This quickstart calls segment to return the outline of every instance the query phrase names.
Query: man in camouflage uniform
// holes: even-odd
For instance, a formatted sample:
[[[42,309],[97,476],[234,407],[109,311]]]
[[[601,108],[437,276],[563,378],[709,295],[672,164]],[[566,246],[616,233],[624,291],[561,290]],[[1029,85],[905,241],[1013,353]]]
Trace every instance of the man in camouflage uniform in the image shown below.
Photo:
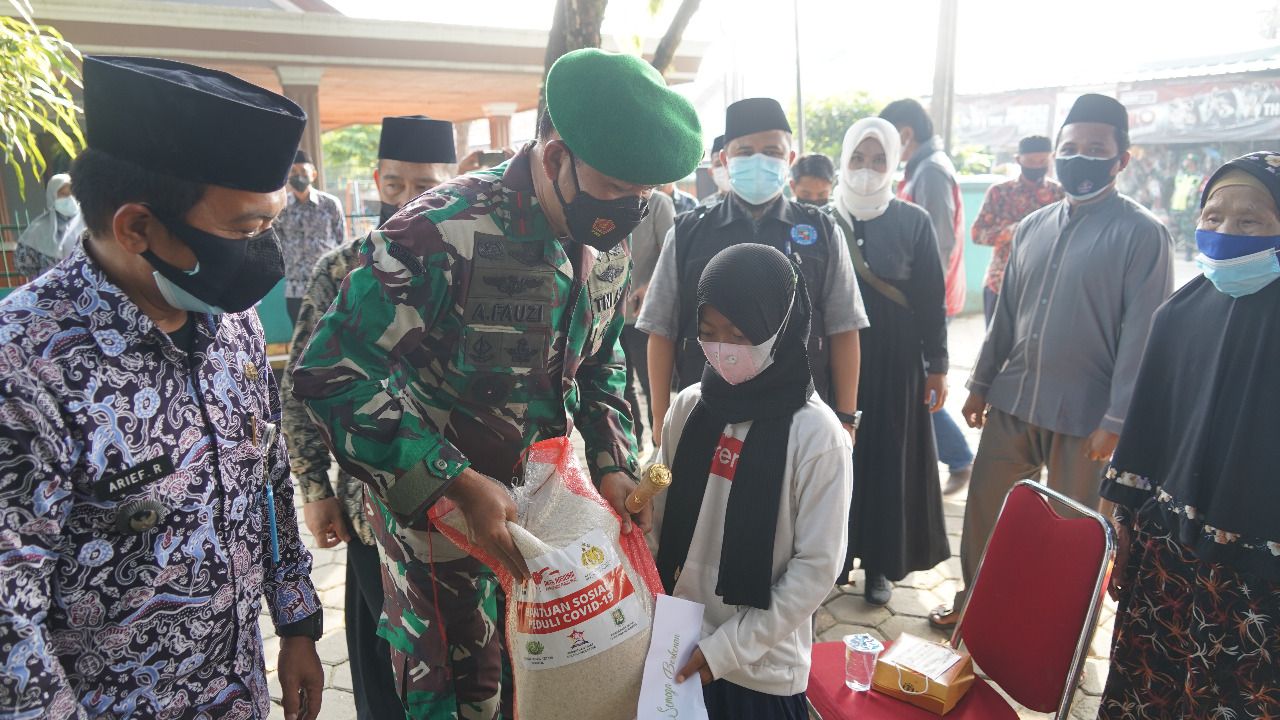
[[[320,548],[329,548],[347,542],[345,627],[358,720],[401,720],[406,716],[395,693],[389,644],[377,634],[383,607],[383,577],[374,532],[364,510],[364,486],[344,470],[338,470],[336,487],[329,480],[330,454],[301,404],[290,395],[290,374],[310,338],[320,317],[332,305],[347,274],[360,265],[359,239],[329,251],[318,260],[301,303],[282,387],[284,394],[283,425],[288,443],[292,469],[304,501],[303,515]],[[378,167],[374,174],[382,206],[384,220],[413,198],[455,177],[457,167],[452,123],[420,116],[383,118]]]
[[[307,408],[341,465],[365,484],[377,513],[373,523],[390,572],[382,636],[390,640],[400,696],[414,718],[494,718],[511,695],[500,692],[501,652],[494,626],[499,613],[493,576],[430,528],[424,513],[443,495],[455,501],[467,520],[472,541],[522,580],[529,572],[505,525],[517,516],[510,496],[498,481],[510,481],[524,449],[539,440],[567,435],[576,425],[586,442],[589,467],[603,495],[623,517],[623,532],[648,527],[650,510],[628,515],[623,501],[635,487],[636,462],[629,407],[622,398],[625,374],[619,338],[624,321],[616,305],[625,297],[630,263],[625,238],[641,219],[654,187],[688,175],[701,159],[701,134],[696,112],[642,59],[587,49],[565,55],[551,68],[546,84],[548,111],[539,123],[538,138],[501,167],[456,179],[413,201],[363,242],[362,267],[352,272],[293,372],[294,394]]]

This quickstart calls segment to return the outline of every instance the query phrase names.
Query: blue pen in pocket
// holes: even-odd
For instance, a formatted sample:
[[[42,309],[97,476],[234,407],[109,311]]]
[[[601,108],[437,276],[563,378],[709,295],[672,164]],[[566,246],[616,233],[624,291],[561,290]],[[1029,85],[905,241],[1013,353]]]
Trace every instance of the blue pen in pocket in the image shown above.
[[[278,431],[277,425],[273,423],[264,423],[264,429],[263,438],[266,442],[262,448],[263,468],[263,478],[266,489],[267,507],[270,533],[272,557],[274,564],[280,561],[277,529],[276,510],[274,500],[274,491],[270,476],[270,452],[275,443],[276,436]]]

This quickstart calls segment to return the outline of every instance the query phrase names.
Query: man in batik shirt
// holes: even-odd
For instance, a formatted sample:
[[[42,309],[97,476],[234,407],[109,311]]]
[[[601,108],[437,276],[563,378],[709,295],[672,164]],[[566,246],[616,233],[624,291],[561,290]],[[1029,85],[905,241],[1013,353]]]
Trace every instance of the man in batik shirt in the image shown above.
[[[500,482],[511,482],[523,450],[538,440],[565,436],[576,426],[585,440],[588,464],[602,494],[622,516],[623,533],[648,526],[650,509],[633,516],[624,508],[625,497],[635,489],[636,459],[628,406],[622,398],[625,371],[619,341],[629,265],[626,237],[642,218],[653,188],[688,175],[702,158],[700,126],[692,104],[666,87],[658,72],[638,58],[585,49],[560,57],[546,78],[547,112],[538,124],[537,139],[504,165],[449,182],[409,203],[363,243],[363,267],[352,272],[293,372],[294,388],[343,468],[365,483],[379,511],[373,523],[388,560],[397,564],[387,596],[384,635],[392,644],[398,685],[412,717],[494,718],[511,695],[500,692],[501,665],[494,583],[488,571],[429,528],[424,513],[443,495],[458,503],[476,544],[520,579],[529,572],[506,527],[516,508]]]
[[[281,241],[285,264],[286,278],[285,289],[286,307],[291,323],[296,324],[305,289],[315,264],[323,254],[341,245],[346,238],[346,223],[341,201],[334,195],[324,192],[313,186],[317,173],[306,151],[299,149],[296,153],[288,181],[289,187],[287,205],[277,218],[276,225]]]
[[[340,286],[350,271],[360,266],[359,239],[326,253],[317,263],[302,302],[282,383],[284,428],[290,452],[291,467],[303,498],[303,517],[321,549],[347,542],[345,628],[358,720],[402,720],[405,716],[396,692],[388,642],[377,635],[383,608],[383,576],[375,537],[365,510],[363,485],[344,470],[337,470],[336,484],[329,482],[330,453],[300,402],[291,396],[291,373],[311,337],[319,319],[337,298]],[[456,164],[453,123],[417,116],[383,118],[375,179],[385,220],[409,200],[455,177]]]
[[[993,252],[984,280],[984,313],[986,322],[990,323],[1010,254],[1012,240],[1019,223],[1029,214],[1064,197],[1064,192],[1058,183],[1047,177],[1052,151],[1051,140],[1044,136],[1029,136],[1021,139],[1015,159],[1021,170],[1019,177],[991,186],[987,192],[971,232],[974,244],[992,246]]]
[[[84,64],[84,109],[88,147],[70,169],[90,233],[56,269],[0,300],[0,544],[0,707],[7,718],[267,718],[271,706],[258,619],[264,596],[280,641],[279,678],[286,718],[315,718],[325,678],[314,645],[322,630],[320,604],[308,576],[312,560],[297,534],[284,443],[275,431],[280,405],[254,304],[283,277],[283,264],[271,222],[284,204],[282,189],[306,116],[294,102],[226,74],[168,60],[88,56]]]

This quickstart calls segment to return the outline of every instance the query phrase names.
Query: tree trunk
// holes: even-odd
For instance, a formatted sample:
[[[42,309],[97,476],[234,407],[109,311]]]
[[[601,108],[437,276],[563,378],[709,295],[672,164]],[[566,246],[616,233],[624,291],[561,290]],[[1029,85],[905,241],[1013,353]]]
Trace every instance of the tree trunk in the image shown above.
[[[588,47],[597,48],[601,45],[600,31],[608,0],[563,0],[565,7],[563,32],[566,52]],[[549,72],[550,65],[546,67]]]
[[[664,77],[670,68],[682,39],[683,34],[690,20],[699,7],[701,0],[682,0],[681,5],[674,16],[670,25],[657,47],[651,63]]]
[[[544,61],[544,84],[539,96],[539,117],[545,108],[545,78],[553,64],[563,55],[574,50],[589,47],[600,47],[601,41],[600,30],[608,0],[557,0]]]
[[[587,47],[600,47],[601,39],[600,30],[608,0],[557,0],[544,59],[544,83],[539,95],[538,117],[545,111],[545,78],[555,61],[568,52]],[[666,32],[657,47],[651,64],[664,76],[670,68],[690,19],[699,8],[701,0],[683,0]]]
[[[567,0],[557,0],[553,13],[553,20],[544,57],[544,77],[556,60],[566,52],[565,23],[566,5],[570,4]]]

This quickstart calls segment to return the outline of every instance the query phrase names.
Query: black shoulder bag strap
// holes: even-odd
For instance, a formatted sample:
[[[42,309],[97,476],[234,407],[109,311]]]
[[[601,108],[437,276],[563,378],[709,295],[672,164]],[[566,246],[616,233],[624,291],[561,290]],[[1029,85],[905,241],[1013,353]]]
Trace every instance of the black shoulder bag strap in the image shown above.
[[[850,228],[840,211],[831,213],[847,237],[851,239],[847,244],[849,248],[852,261],[859,280],[865,282],[890,300],[910,310],[910,304],[905,294],[896,287],[874,274],[864,258],[861,249],[865,235],[865,222],[854,219],[854,228]]]

